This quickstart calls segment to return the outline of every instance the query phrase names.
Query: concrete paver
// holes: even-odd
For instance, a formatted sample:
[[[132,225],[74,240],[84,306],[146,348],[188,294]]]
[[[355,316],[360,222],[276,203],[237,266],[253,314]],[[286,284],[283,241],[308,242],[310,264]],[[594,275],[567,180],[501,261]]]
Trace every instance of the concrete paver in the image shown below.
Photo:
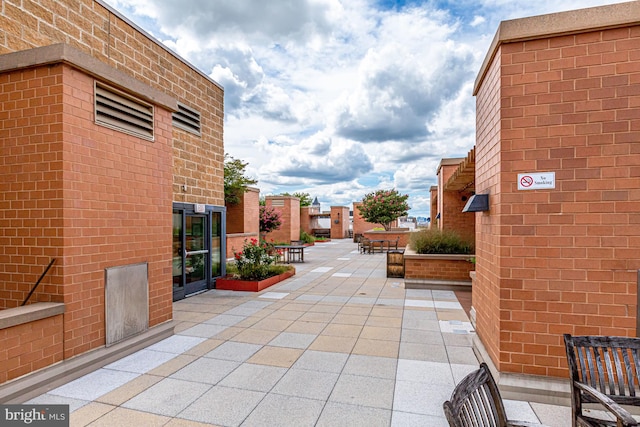
[[[305,263],[296,264],[296,276],[259,293],[212,290],[174,303],[175,335],[31,400],[30,403],[70,404],[71,426],[272,426],[448,426],[441,408],[459,381],[479,365],[472,349],[473,328],[453,291],[405,290],[402,279],[386,277],[386,254],[359,254],[351,240],[335,240],[306,248]],[[517,418],[561,427],[570,425],[570,408],[506,400],[507,412]]]

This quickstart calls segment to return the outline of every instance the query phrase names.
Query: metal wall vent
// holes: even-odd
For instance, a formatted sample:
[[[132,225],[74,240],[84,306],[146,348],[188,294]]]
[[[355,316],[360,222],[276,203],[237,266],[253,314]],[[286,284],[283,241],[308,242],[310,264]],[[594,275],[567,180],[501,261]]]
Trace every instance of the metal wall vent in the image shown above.
[[[172,116],[173,125],[181,129],[195,134],[199,136],[201,135],[201,116],[199,112],[183,104],[178,103],[178,111],[173,113]]]
[[[141,100],[109,86],[96,82],[95,87],[95,123],[152,141],[154,137],[154,113],[153,106]]]

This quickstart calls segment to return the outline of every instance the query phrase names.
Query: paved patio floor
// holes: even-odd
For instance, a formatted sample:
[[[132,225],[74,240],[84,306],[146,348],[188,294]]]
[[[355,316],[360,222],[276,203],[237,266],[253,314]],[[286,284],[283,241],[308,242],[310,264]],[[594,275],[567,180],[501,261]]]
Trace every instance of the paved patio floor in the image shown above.
[[[175,335],[31,400],[30,403],[70,404],[72,426],[357,426],[448,426],[442,411],[442,402],[449,398],[456,383],[479,365],[470,345],[474,332],[453,291],[405,290],[402,279],[386,278],[386,254],[359,254],[352,240],[334,240],[307,248],[304,263],[296,264],[296,276],[258,293],[213,290],[174,303]],[[570,408],[517,401],[506,401],[507,411],[511,418],[561,427],[570,426]]]

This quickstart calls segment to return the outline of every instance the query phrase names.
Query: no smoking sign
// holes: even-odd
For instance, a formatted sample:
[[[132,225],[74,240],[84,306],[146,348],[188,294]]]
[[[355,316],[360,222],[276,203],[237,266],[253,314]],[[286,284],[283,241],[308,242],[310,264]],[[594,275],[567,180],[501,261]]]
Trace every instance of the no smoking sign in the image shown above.
[[[518,174],[518,190],[550,189],[555,189],[555,172],[545,172],[543,173],[530,173]]]

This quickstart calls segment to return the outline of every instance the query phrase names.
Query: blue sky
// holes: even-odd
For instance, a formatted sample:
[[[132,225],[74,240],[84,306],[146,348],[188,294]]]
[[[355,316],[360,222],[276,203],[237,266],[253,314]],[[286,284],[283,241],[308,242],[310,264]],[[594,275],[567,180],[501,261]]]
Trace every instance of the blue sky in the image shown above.
[[[338,205],[350,206],[372,190],[393,188],[410,196],[411,216],[429,216],[429,188],[436,183],[436,170],[441,158],[464,157],[475,143],[475,99],[472,95],[473,83],[499,23],[504,20],[621,2],[614,0],[427,0],[300,0],[267,2],[260,0],[105,0],[107,3],[225,87],[225,152],[248,163],[247,173],[259,181],[260,195],[305,192],[319,199],[323,209]]]

